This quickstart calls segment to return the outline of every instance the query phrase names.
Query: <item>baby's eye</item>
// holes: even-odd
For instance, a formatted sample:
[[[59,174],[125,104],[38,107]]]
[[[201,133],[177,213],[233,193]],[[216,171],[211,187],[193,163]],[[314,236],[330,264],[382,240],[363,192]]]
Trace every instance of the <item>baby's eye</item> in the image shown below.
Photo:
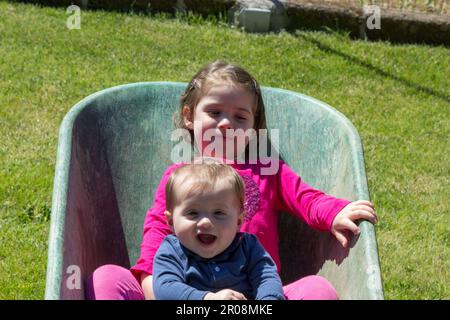
[[[221,210],[216,210],[214,213],[214,215],[219,217],[223,217],[227,214],[223,211]]]
[[[197,217],[198,213],[197,211],[189,211],[185,213],[185,215],[191,218],[193,218]]]

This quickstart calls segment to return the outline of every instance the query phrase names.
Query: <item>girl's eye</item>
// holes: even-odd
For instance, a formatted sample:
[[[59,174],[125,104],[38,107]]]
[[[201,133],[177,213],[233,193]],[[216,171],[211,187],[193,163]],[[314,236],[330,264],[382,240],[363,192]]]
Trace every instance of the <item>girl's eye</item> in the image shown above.
[[[245,121],[246,119],[246,117],[240,116],[236,116],[237,120],[240,121]]]
[[[218,210],[214,212],[214,216],[215,215],[219,217],[223,217],[227,214],[226,213],[220,210]]]
[[[209,115],[214,117],[215,116],[221,115],[220,114],[220,112],[218,111],[209,111],[208,113]]]

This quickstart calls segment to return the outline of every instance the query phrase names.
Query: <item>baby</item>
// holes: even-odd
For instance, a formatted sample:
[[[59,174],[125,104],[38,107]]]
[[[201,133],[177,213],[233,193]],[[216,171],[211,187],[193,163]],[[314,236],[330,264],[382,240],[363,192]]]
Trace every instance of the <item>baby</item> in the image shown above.
[[[168,223],[174,234],[166,237],[159,248],[154,259],[153,270],[153,288],[156,299],[173,300],[239,300],[254,299],[259,300],[284,299],[283,288],[274,262],[254,235],[239,232],[244,218],[244,185],[240,176],[228,165],[210,161],[185,165],[175,170],[170,176],[166,186],[166,208],[165,215]]]

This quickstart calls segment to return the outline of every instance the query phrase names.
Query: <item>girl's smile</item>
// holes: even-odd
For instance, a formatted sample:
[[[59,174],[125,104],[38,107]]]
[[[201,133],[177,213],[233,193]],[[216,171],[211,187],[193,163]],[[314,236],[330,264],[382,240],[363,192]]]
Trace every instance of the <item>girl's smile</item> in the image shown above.
[[[219,155],[214,152],[222,152],[222,156],[226,158],[230,156],[238,157],[244,150],[249,141],[248,136],[243,136],[246,131],[254,128],[254,114],[256,106],[255,103],[255,96],[238,86],[228,85],[213,86],[199,101],[193,113],[193,119],[189,119],[189,108],[185,107],[183,111],[185,124],[190,129],[194,131],[194,137],[197,145],[203,156],[218,157],[222,157]],[[206,147],[217,139],[222,139],[222,145],[215,149]],[[228,151],[235,151],[232,156],[227,151],[227,146],[231,144]],[[239,135],[243,138],[243,142],[239,143]],[[216,150],[221,148],[222,146],[222,150]]]

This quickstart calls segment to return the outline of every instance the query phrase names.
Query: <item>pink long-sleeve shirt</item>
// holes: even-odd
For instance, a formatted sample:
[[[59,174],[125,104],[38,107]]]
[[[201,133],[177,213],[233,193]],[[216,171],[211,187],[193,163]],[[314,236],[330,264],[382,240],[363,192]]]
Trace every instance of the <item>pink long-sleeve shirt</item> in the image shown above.
[[[246,215],[240,231],[256,235],[263,246],[275,261],[279,272],[281,268],[278,247],[278,216],[280,212],[289,212],[304,221],[313,228],[324,231],[330,231],[335,216],[350,202],[346,200],[333,197],[313,188],[305,183],[287,164],[280,160],[279,169],[275,175],[261,175],[262,164],[235,164],[231,165],[243,178],[245,185],[245,205]],[[169,166],[164,173],[156,192],[153,206],[148,210],[143,227],[143,239],[141,245],[141,254],[136,264],[130,269],[139,282],[142,271],[152,275],[154,257],[165,236],[172,233],[166,222],[164,214],[165,208],[165,187],[170,174],[177,168],[184,164],[179,163]]]

